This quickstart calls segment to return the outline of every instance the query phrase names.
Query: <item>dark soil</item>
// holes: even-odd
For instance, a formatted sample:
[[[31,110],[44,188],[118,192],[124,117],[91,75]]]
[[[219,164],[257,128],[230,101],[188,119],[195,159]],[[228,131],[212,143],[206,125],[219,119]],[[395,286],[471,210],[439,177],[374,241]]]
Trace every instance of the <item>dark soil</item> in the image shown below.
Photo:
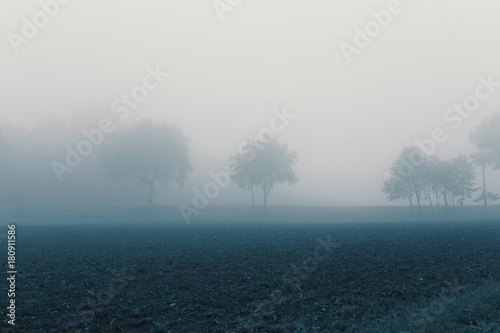
[[[17,261],[16,332],[182,332],[233,332],[242,331],[287,332],[301,331],[324,332],[362,331],[367,321],[391,315],[409,317],[405,307],[425,305],[452,285],[456,294],[479,285],[489,279],[500,280],[500,221],[485,222],[305,224],[263,223],[236,225],[223,224],[197,225],[149,225],[17,226]],[[322,261],[313,260],[320,236],[326,243],[328,235],[333,246],[329,251],[321,250]],[[4,296],[1,305],[5,310],[7,300]],[[9,326],[4,318],[2,327]]]

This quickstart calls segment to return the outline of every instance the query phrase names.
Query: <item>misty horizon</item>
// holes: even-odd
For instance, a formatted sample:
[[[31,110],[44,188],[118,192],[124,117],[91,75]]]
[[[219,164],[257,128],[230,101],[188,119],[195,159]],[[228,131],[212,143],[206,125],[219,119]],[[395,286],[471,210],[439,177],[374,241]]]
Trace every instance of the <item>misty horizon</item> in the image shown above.
[[[97,127],[99,119],[106,117],[116,120],[120,114],[112,111],[112,103],[144,80],[148,68],[158,68],[169,74],[130,114],[120,125],[128,125],[143,118],[175,123],[191,139],[190,152],[194,170],[183,191],[177,193],[186,200],[193,188],[209,181],[209,172],[223,170],[229,156],[234,154],[239,144],[268,125],[275,109],[286,108],[298,117],[278,137],[300,156],[295,169],[302,180],[292,187],[278,186],[270,198],[271,204],[312,205],[388,205],[381,190],[385,174],[403,147],[429,138],[434,128],[443,128],[449,140],[436,147],[435,156],[450,158],[461,152],[468,154],[475,152],[468,137],[471,130],[500,106],[500,93],[494,93],[455,130],[451,114],[444,120],[445,113],[475,90],[480,78],[500,80],[496,65],[500,49],[484,41],[495,40],[499,24],[493,14],[496,4],[438,3],[432,12],[425,11],[421,4],[401,1],[399,14],[358,54],[352,55],[348,64],[340,46],[342,42],[354,45],[359,29],[374,18],[363,4],[321,2],[313,6],[297,1],[268,3],[260,2],[244,3],[232,12],[224,12],[224,22],[220,20],[212,4],[162,3],[159,10],[123,1],[118,5],[99,3],[100,12],[90,11],[95,4],[73,2],[61,8],[57,16],[28,43],[18,45],[18,53],[14,52],[8,38],[4,40],[2,90],[10,92],[0,100],[2,111],[0,124],[33,129],[46,117],[55,117],[71,124],[75,137],[62,143],[59,160],[65,159],[65,145],[74,146],[81,138],[80,131]],[[7,30],[20,36],[23,23],[12,12],[36,13],[36,6],[30,9],[27,4],[5,4],[2,19]],[[230,186],[213,201],[217,204],[245,204],[248,195]],[[491,190],[500,192],[500,177],[490,170]],[[449,23],[445,28],[440,24],[441,10],[445,10]],[[148,17],[147,25],[132,21],[132,12],[138,17]],[[180,201],[168,195],[159,203],[174,204]],[[87,20],[93,21],[92,27],[84,28],[78,24]],[[372,10],[383,10],[387,5],[382,2]],[[438,47],[443,37],[447,38],[446,47]],[[468,31],[460,38],[452,38],[460,31]],[[85,172],[82,167],[68,178]],[[118,28],[122,37],[113,39]],[[117,15],[106,15],[112,7]],[[258,12],[259,22],[250,20]]]

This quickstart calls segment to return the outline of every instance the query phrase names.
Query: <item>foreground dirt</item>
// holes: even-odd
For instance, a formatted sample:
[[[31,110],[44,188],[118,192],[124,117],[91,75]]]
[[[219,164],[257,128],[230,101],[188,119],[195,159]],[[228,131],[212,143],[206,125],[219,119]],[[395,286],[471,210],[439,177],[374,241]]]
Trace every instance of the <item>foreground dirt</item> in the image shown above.
[[[453,297],[490,279],[500,280],[500,222],[396,224],[311,224],[183,225],[141,225],[45,226],[18,226],[18,231],[17,332],[243,332],[247,331],[280,332],[308,331],[315,332],[335,332],[362,331],[367,321],[393,314],[407,320],[407,307],[426,304],[447,292],[449,297]],[[4,310],[7,305],[5,296],[0,303]],[[6,320],[2,320],[2,327],[8,327]],[[408,319],[408,332],[413,327]]]

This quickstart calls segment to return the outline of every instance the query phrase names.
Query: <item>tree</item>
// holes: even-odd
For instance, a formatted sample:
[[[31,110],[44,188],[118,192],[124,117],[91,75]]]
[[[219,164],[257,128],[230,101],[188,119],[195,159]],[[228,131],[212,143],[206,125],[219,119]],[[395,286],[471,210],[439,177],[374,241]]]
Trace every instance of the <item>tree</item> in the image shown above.
[[[436,157],[430,157],[428,166],[426,178],[428,186],[435,197],[438,208],[439,210],[441,193],[439,184],[438,179],[438,174],[443,162]]]
[[[442,162],[436,156],[432,156],[428,158],[425,170],[424,177],[424,190],[425,196],[429,201],[429,205],[431,208],[432,213],[434,211],[433,206],[432,195],[434,195],[437,208],[438,212],[439,212],[441,192],[438,181],[437,182],[439,168]]]
[[[484,209],[485,213],[487,213],[488,201],[489,197],[494,198],[494,195],[490,192],[487,191],[485,172],[486,168],[487,168],[495,164],[495,158],[494,154],[490,151],[482,149],[477,153],[472,155],[472,159],[476,165],[480,166],[482,171],[482,181],[483,185],[480,197],[474,201],[476,202],[483,201]]]
[[[439,197],[442,196],[446,213],[449,213],[449,206],[453,206],[453,211],[457,205],[460,205],[463,214],[463,206],[466,199],[470,198],[477,189],[474,182],[476,176],[474,168],[472,164],[464,154],[460,153],[458,156],[449,161],[442,161],[436,158],[431,159],[428,170],[428,179],[432,184],[432,188],[439,206]]]
[[[407,199],[409,201],[411,209],[413,210],[413,190],[411,185],[407,178],[401,178],[394,170],[394,165],[391,169],[391,173],[388,179],[384,182],[384,186],[382,191],[387,194],[387,199],[391,201],[403,200]]]
[[[451,170],[450,170],[454,180],[453,185],[453,194],[459,197],[459,203],[461,208],[461,212],[463,215],[463,207],[465,199],[471,198],[473,194],[477,189],[474,182],[476,175],[473,164],[469,160],[465,154],[459,153],[458,157],[453,158],[450,164]]]
[[[495,169],[500,170],[500,112],[496,112],[491,116],[483,121],[480,125],[476,127],[474,131],[471,133],[470,138],[471,142],[480,150],[485,150],[491,152],[495,157]]]
[[[244,147],[242,153],[230,157],[230,165],[232,170],[235,171],[231,175],[231,180],[240,188],[244,190],[248,190],[251,192],[252,208],[252,212],[255,213],[255,209],[254,188],[257,183],[258,185],[258,171],[256,163],[252,163],[255,157],[255,151],[251,145],[247,143]],[[249,153],[253,151],[253,155]]]
[[[107,175],[111,178],[134,178],[148,186],[149,190],[147,197],[148,205],[152,206],[155,187],[158,182],[163,183],[165,190],[173,180],[182,188],[188,177],[188,173],[192,168],[188,155],[188,139],[179,128],[172,124],[166,123],[154,124],[150,121],[144,120],[131,127],[114,132],[102,153],[102,164],[107,170]]]
[[[431,170],[432,174],[432,178],[431,178],[434,183],[433,187],[437,194],[439,199],[439,193],[442,197],[445,211],[447,214],[449,205],[453,203],[453,197],[454,177],[451,171],[452,167],[450,161],[442,161],[437,159],[432,162],[432,168]]]
[[[240,188],[246,190],[251,190],[252,194],[252,205],[254,205],[253,190],[254,186],[259,187],[263,192],[263,199],[264,213],[267,213],[267,203],[269,194],[276,185],[285,183],[291,185],[298,181],[293,168],[297,160],[296,152],[288,150],[287,145],[278,143],[276,139],[272,139],[269,143],[265,144],[261,150],[256,149],[252,142],[247,143],[243,148],[242,152],[230,158],[230,163],[233,169],[231,176],[231,180]]]
[[[388,179],[384,183],[383,192],[387,194],[388,200],[392,201],[402,199],[408,199],[409,201],[412,213],[413,213],[413,198],[415,198],[418,206],[419,213],[421,214],[421,203],[422,195],[426,187],[426,170],[429,160],[426,154],[420,149],[416,147],[405,146],[391,168]]]
[[[500,195],[497,193],[493,193],[489,191],[488,191],[486,195],[486,201],[489,203],[493,203],[500,200]],[[484,198],[485,194],[482,190],[481,193],[474,201],[475,202],[484,202],[485,199]]]

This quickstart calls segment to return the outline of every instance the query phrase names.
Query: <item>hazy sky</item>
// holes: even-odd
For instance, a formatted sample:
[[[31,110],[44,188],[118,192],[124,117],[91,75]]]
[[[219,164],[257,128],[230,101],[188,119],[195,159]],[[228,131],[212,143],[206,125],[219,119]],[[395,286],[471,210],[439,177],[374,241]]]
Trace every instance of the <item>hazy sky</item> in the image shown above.
[[[129,122],[143,117],[176,123],[191,139],[191,155],[195,172],[185,188],[184,199],[189,199],[192,188],[209,181],[208,172],[222,170],[227,159],[241,142],[270,124],[274,108],[286,108],[297,117],[278,137],[298,153],[297,175],[302,180],[293,187],[281,187],[271,194],[270,204],[370,205],[387,203],[381,189],[385,173],[403,146],[428,137],[434,128],[443,127],[449,139],[437,147],[436,154],[444,158],[473,150],[468,140],[469,131],[500,106],[500,87],[455,131],[443,119],[445,111],[475,92],[479,76],[500,79],[500,25],[498,0],[401,1],[389,24],[348,62],[339,47],[342,42],[354,44],[356,26],[362,29],[373,19],[371,12],[387,9],[394,1],[311,0],[248,0],[223,13],[223,22],[210,0],[106,0],[68,1],[33,38],[27,38],[16,53],[8,36],[12,32],[22,37],[23,16],[33,22],[33,16],[41,10],[39,1],[0,1],[0,19],[3,37],[0,46],[0,123],[34,125],[51,114],[68,121],[86,117],[85,112],[92,112],[92,117],[115,117],[110,108],[113,101],[142,82],[147,66],[160,68],[171,75],[132,112]],[[244,202],[248,197],[232,196],[232,189],[226,189],[216,203]],[[500,173],[490,172],[491,190],[500,191]],[[100,106],[89,111],[87,105]]]

